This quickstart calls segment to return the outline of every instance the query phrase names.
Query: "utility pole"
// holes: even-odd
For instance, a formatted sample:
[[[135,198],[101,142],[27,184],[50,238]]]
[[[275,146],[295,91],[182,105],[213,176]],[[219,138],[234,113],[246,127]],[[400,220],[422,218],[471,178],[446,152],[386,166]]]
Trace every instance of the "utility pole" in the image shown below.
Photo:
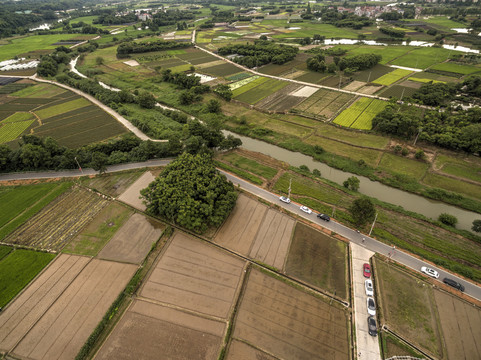
[[[374,227],[375,223],[377,219],[378,213],[376,212],[375,218],[371,227],[369,234],[370,237],[372,232],[372,231]]]
[[[404,95],[405,88],[403,88],[403,89],[400,101],[402,102],[402,99]]]
[[[342,73],[340,76],[339,86],[339,90],[341,88],[342,78]]]
[[[78,166],[81,173],[83,174],[83,171],[77,159],[77,157],[75,157],[75,160]]]
[[[369,74],[367,82],[368,84],[370,82],[370,78],[372,73],[372,70]]]
[[[417,135],[414,141],[413,146],[417,144],[416,143],[420,134],[422,131],[422,127],[420,127]]]
[[[290,199],[291,189],[292,178],[290,178],[289,186],[288,191],[288,199]]]

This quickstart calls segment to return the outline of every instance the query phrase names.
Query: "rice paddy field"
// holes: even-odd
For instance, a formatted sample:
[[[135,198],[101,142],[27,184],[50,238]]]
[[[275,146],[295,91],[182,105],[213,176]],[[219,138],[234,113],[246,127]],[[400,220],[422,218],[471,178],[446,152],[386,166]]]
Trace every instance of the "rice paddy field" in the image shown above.
[[[372,130],[372,119],[387,106],[387,102],[381,100],[366,98],[361,98],[347,109],[337,116],[333,122],[344,127],[350,127],[355,129],[368,130]]]
[[[353,95],[338,92],[325,89],[319,89],[318,91],[299,104],[295,109],[301,112],[328,119],[335,115],[341,108],[354,99]]]
[[[32,134],[43,137],[50,136],[57,140],[59,144],[73,148],[100,141],[120,135],[128,131],[117,120],[84,98],[71,92],[50,84],[41,83],[32,85],[12,93],[8,97],[6,102],[0,105],[0,143],[8,143],[18,138],[24,134]]]
[[[402,56],[399,57],[390,62],[390,64],[408,67],[421,69],[425,69],[435,64],[440,63],[448,59],[451,51],[443,48],[425,47],[421,48],[415,48],[411,51]]]
[[[412,73],[410,70],[399,69],[395,69],[395,70],[382,76],[377,79],[373,81],[373,83],[381,85],[391,85],[396,82]]]
[[[430,67],[430,70],[435,70],[444,72],[464,75],[468,75],[481,72],[481,67],[466,65],[458,64],[450,62],[446,62],[448,63],[442,63],[436,64]]]

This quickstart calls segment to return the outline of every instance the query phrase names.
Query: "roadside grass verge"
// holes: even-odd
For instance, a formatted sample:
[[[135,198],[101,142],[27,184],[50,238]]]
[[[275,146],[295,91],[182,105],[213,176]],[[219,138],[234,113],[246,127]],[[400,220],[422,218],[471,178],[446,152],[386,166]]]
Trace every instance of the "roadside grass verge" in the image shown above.
[[[215,161],[215,166],[224,170],[232,173],[240,177],[257,185],[259,185],[263,184],[263,180],[260,178],[256,176],[245,171],[230,165],[223,163],[219,161]]]
[[[55,257],[55,254],[34,251],[32,250],[19,249],[12,252],[0,261],[0,307],[4,307]]]

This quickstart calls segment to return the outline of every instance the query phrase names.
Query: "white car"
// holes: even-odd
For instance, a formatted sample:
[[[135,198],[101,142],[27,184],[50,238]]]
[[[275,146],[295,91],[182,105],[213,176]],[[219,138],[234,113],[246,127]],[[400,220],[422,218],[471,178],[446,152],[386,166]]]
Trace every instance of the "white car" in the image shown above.
[[[368,314],[374,316],[376,315],[376,311],[375,302],[373,298],[372,297],[368,297],[367,300],[367,308]]]
[[[365,280],[365,291],[367,296],[373,296],[373,285],[371,280],[370,279],[366,279],[368,280]]]
[[[302,211],[308,214],[311,214],[312,212],[312,210],[305,206],[301,206],[300,209]]]
[[[439,273],[435,270],[431,268],[422,266],[424,267],[421,267],[421,272],[422,272],[429,276],[437,279],[438,277],[439,279]]]
[[[283,196],[282,195],[279,199],[279,200],[288,204],[290,204],[291,201],[290,198]]]

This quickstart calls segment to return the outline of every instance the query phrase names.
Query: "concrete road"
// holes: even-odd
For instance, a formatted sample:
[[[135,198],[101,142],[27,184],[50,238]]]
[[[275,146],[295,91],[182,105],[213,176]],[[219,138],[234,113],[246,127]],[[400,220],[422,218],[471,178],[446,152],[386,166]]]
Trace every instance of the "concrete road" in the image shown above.
[[[367,297],[365,293],[365,279],[362,268],[364,263],[369,263],[369,260],[375,253],[355,243],[351,243],[352,263],[352,275],[354,296],[353,307],[355,319],[356,340],[357,348],[357,359],[376,360],[380,360],[381,357],[378,338],[370,335],[369,336],[368,329],[367,319],[369,315],[367,311]]]
[[[241,188],[259,197],[276,204],[297,215],[317,223],[326,228],[342,236],[356,244],[361,244],[364,237],[366,242],[362,245],[367,249],[385,255],[402,264],[419,272],[422,266],[428,266],[439,272],[440,276],[438,281],[442,281],[443,277],[448,277],[457,281],[465,286],[465,294],[481,301],[481,287],[475,283],[465,280],[442,269],[427,263],[422,260],[401,251],[354,230],[333,220],[326,222],[316,217],[316,212],[309,215],[299,209],[300,205],[295,203],[287,204],[279,201],[279,196],[224,171],[218,170],[236,185],[240,185]],[[82,174],[79,170],[59,171],[53,171],[25,173],[12,173],[0,175],[0,181],[37,179],[71,177],[77,177],[85,175],[93,175],[99,173],[91,169],[83,169]],[[137,163],[133,163],[110,166],[107,169],[107,173],[148,167],[165,166],[171,161],[164,159],[162,160],[153,160]]]

